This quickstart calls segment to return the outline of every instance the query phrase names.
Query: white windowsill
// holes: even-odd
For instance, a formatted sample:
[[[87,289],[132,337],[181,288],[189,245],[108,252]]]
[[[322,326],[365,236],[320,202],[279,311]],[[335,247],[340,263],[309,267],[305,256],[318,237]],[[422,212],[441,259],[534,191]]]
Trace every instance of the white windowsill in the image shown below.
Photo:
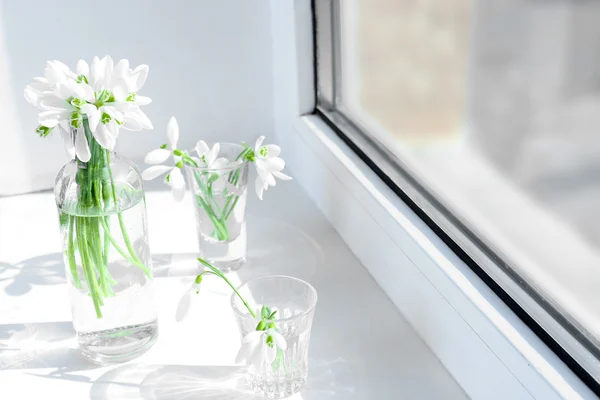
[[[248,399],[242,368],[233,364],[240,337],[229,304],[230,289],[222,282],[209,278],[195,301],[190,319],[178,324],[173,320],[180,296],[198,271],[194,210],[188,194],[183,204],[176,205],[168,192],[150,190],[147,194],[150,240],[156,274],[155,281],[160,333],[158,343],[143,356],[123,365],[99,367],[87,362],[78,352],[71,323],[54,196],[48,192],[0,198],[0,383],[0,398],[42,398],[48,393],[60,393],[64,399],[187,398]],[[309,353],[310,361],[308,387],[295,399],[371,399],[375,398],[464,399],[465,394],[361,265],[295,180],[281,183],[266,193],[262,203],[250,192],[248,227],[249,255],[248,264],[230,276],[234,283],[269,274],[287,274],[307,280],[315,286],[319,294]]]

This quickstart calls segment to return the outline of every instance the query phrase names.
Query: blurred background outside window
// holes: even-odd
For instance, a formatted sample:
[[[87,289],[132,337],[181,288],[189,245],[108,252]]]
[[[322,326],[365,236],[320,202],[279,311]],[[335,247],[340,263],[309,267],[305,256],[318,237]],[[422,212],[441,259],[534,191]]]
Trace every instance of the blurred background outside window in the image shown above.
[[[576,331],[598,350],[600,343],[600,25],[600,1],[465,0],[342,0],[339,11],[339,56],[338,107],[345,115],[397,156],[419,181],[475,234],[514,268],[518,275],[565,317]]]

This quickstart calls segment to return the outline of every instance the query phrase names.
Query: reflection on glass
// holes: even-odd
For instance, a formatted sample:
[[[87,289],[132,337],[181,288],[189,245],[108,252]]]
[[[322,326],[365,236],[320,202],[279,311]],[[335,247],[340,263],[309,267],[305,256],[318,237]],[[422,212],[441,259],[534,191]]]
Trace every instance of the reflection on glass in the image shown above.
[[[592,340],[600,339],[600,215],[597,211],[600,200],[600,23],[600,3],[572,1],[550,2],[519,0],[427,0],[351,0],[342,2],[342,101],[345,112],[396,154],[442,201],[512,265]]]

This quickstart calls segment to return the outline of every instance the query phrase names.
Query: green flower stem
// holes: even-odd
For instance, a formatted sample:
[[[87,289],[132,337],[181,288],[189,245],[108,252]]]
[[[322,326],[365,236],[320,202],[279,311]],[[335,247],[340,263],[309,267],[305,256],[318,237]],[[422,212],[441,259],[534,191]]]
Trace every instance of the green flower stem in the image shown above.
[[[212,182],[207,178],[208,183],[206,186],[204,183],[203,176],[198,176],[197,172],[194,173],[197,182],[200,188],[200,191],[207,194],[206,198],[204,200],[211,208],[211,212],[216,216],[220,213],[219,208],[213,196],[212,191]],[[213,211],[216,209],[218,211]],[[206,173],[201,174],[205,175]]]
[[[113,236],[111,235],[110,230],[107,224],[103,218],[99,218],[105,233],[109,239],[110,242],[113,246],[126,260],[132,264],[138,266],[150,279],[152,276],[150,269],[141,262],[130,257],[118,244]]]
[[[97,317],[98,318],[102,318],[102,313],[100,307],[100,299],[99,290],[93,268],[91,264],[92,263],[91,258],[88,252],[88,246],[85,244],[87,240],[86,223],[86,217],[77,217],[77,223],[76,230],[79,244],[84,243],[84,246],[79,246],[82,265],[88,286],[93,302]]]
[[[110,228],[109,224],[110,222],[109,218],[105,217],[101,217],[99,218],[103,219],[104,224],[100,223],[103,225],[104,236],[103,242],[104,246],[103,251],[103,262],[108,268],[108,261],[110,250],[110,243],[109,236]],[[105,224],[107,228],[104,228]]]
[[[132,258],[136,261],[135,265],[143,265],[142,261],[138,258],[133,248],[129,237],[126,230],[122,214],[119,210],[116,194],[116,189],[113,176],[112,169],[110,165],[110,156],[109,151],[105,151],[107,168],[109,174],[110,180],[112,197],[117,214],[123,238],[127,248]],[[151,274],[149,274],[149,270],[145,265],[143,268],[141,267],[148,276],[151,277]]]
[[[75,216],[68,216],[69,220],[68,233],[67,253],[69,265],[74,285],[78,290],[82,287],[78,272],[75,257],[74,240],[74,228]]]
[[[76,179],[79,189],[79,194],[77,216],[69,215],[67,242],[67,258],[73,281],[74,286],[79,289],[83,287],[78,271],[76,256],[77,249],[81,262],[81,266],[89,295],[92,299],[97,318],[102,318],[101,307],[106,297],[114,296],[113,286],[117,283],[110,273],[109,268],[109,257],[112,245],[125,260],[141,269],[148,277],[152,278],[151,270],[139,259],[135,252],[127,232],[123,215],[120,211],[117,199],[117,191],[112,170],[110,164],[110,153],[96,142],[90,130],[88,121],[85,117],[82,121],[84,133],[87,138],[90,151],[90,159],[85,164],[78,160],[78,167]],[[109,213],[113,206],[118,216],[119,224],[126,250],[121,247],[111,233],[109,225],[110,219]]]
[[[224,280],[232,289],[240,299],[248,310],[254,319],[257,317],[255,313],[245,300],[243,298],[232,283],[227,279],[223,273],[202,258],[198,258],[198,261],[209,269],[213,274],[218,276]],[[204,271],[207,272],[209,271]]]
[[[227,221],[232,212],[236,205],[239,199],[239,196],[235,196],[235,199],[233,203],[225,215],[222,217],[223,221]]]
[[[219,219],[214,212],[209,204],[205,202],[201,195],[195,195],[196,199],[199,205],[203,208],[210,219],[216,231],[218,240],[222,240],[225,241],[229,239],[229,234],[227,229]]]
[[[226,223],[228,219],[236,205],[239,199],[239,196],[229,196],[223,210],[221,220]],[[234,171],[230,171],[228,178],[229,183],[235,186],[238,184],[241,172],[241,168],[239,168]],[[247,147],[237,156],[236,160],[244,160],[248,154],[253,150]],[[233,205],[230,206],[233,197],[236,197],[233,201]]]

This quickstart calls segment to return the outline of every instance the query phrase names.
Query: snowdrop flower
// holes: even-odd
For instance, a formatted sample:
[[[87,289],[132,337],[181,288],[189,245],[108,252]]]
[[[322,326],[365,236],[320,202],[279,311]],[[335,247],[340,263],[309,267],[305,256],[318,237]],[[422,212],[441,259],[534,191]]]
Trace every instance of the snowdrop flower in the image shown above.
[[[39,110],[37,133],[44,137],[57,127],[65,143],[65,148],[71,157],[75,156],[82,161],[88,161],[90,157],[89,145],[83,132],[79,129],[74,141],[70,133],[71,128],[81,128],[84,116],[87,117],[91,133],[100,146],[109,150],[113,149],[121,127],[128,130],[153,129],[151,122],[139,107],[149,104],[151,100],[147,97],[137,95],[148,75],[148,65],[142,65],[130,70],[128,60],[122,59],[115,65],[110,55],[100,59],[95,56],[90,67],[83,59],[77,63],[76,73],[72,71],[63,63],[55,60],[47,62],[43,77],[34,78],[33,82],[25,87],[25,99]]]
[[[192,302],[192,296],[199,293],[202,280],[202,275],[198,275],[189,288],[185,291],[178,304],[176,312],[176,321],[180,322],[188,317],[191,308]]]
[[[199,159],[203,164],[202,166],[208,169],[221,169],[226,167],[231,163],[225,158],[217,158],[220,148],[220,143],[215,143],[210,149],[204,140],[201,140],[196,143],[195,149],[198,155]]]
[[[161,148],[153,150],[146,155],[145,159],[145,163],[153,165],[142,172],[142,178],[145,180],[150,180],[169,172],[164,181],[170,185],[172,194],[176,201],[181,201],[185,194],[185,180],[181,171],[183,164],[181,157],[182,152],[177,149],[177,144],[179,137],[179,129],[178,124],[175,118],[171,117],[167,126],[167,131],[168,145],[161,146]],[[174,167],[163,165],[156,165],[164,162],[172,155],[175,163]]]
[[[283,180],[291,180],[291,177],[281,172],[285,166],[284,160],[278,157],[281,151],[280,147],[276,145],[269,145],[261,146],[265,138],[264,136],[260,136],[257,140],[254,149],[254,162],[257,172],[257,177],[255,183],[255,189],[258,197],[262,200],[264,191],[268,189],[269,186],[275,186],[276,184],[275,178]]]
[[[275,361],[278,349],[285,351],[287,347],[286,339],[278,332],[274,329],[268,329],[263,331],[254,331],[247,334],[242,340],[242,345],[236,357],[236,363],[244,361],[255,368],[261,369],[265,362],[269,365]]]

